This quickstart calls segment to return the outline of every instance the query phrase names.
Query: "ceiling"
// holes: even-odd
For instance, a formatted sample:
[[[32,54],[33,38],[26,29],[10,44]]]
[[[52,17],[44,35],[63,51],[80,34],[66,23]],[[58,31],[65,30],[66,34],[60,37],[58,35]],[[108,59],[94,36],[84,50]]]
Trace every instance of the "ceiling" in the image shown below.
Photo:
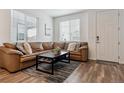
[[[84,9],[21,9],[20,11],[26,12],[29,13],[42,14],[46,14],[52,17],[57,17],[66,15],[80,12],[86,10]]]

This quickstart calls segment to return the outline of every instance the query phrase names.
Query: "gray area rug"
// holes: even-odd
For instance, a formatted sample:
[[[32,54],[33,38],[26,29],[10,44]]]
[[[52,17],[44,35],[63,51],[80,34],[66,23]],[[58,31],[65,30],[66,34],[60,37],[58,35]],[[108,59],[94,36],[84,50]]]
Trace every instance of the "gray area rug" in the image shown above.
[[[33,66],[27,69],[24,69],[23,72],[30,75],[36,77],[40,77],[38,78],[43,77],[48,80],[47,81],[47,82],[52,83],[60,83],[64,81],[66,78],[67,80],[67,78],[80,64],[80,62],[75,61],[71,61],[70,64],[68,63],[59,62],[54,65],[54,75],[49,74],[39,71],[36,70],[35,66]],[[39,67],[38,68],[49,71],[51,71],[51,64],[46,64],[42,63],[44,64],[39,64]]]

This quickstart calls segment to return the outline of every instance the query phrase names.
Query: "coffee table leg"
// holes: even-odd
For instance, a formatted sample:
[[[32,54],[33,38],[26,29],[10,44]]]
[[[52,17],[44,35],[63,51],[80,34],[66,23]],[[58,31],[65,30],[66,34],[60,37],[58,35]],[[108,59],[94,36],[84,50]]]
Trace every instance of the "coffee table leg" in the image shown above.
[[[68,57],[68,61],[70,64],[70,53],[69,51]]]
[[[36,71],[38,68],[38,56],[36,56]]]
[[[52,76],[54,73],[54,63],[52,61]]]

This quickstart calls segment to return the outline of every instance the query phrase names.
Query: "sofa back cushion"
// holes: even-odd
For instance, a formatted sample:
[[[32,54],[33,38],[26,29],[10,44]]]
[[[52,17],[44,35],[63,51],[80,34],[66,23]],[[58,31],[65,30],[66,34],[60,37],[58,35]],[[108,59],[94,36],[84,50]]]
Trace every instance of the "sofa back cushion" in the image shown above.
[[[44,42],[42,43],[44,50],[48,50],[53,49],[53,42]]]
[[[32,51],[33,53],[43,51],[44,50],[43,46],[41,42],[30,42],[29,44],[31,45]]]
[[[13,49],[17,49],[16,46],[16,44],[12,43],[3,43],[3,45],[7,48]]]
[[[23,45],[26,52],[26,54],[32,54],[32,50],[30,44],[27,42],[25,42],[24,45]]]
[[[86,42],[80,42],[81,46],[88,46],[88,43]]]
[[[68,48],[69,43],[77,43],[76,46],[75,51],[78,51],[80,47],[84,46],[88,46],[88,43],[86,42],[53,42],[55,43],[51,42],[31,42],[29,43],[31,46],[33,54],[35,52],[43,51],[44,50],[49,50],[54,48],[59,47],[62,49],[63,49],[67,50]],[[26,52],[24,48],[23,47],[23,43],[17,43],[17,45],[16,45],[19,51],[20,49],[22,53],[23,52],[25,55],[26,53]],[[43,46],[43,50],[42,49]],[[41,44],[42,44],[42,45],[41,46]]]
[[[54,42],[53,47],[53,48],[57,48],[58,47],[62,49],[64,49],[65,43],[66,42]]]

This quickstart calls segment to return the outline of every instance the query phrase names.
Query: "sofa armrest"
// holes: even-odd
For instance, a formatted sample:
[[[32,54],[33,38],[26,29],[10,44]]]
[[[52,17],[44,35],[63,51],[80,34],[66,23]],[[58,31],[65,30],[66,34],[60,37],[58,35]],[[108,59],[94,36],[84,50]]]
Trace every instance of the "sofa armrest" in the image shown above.
[[[79,49],[81,56],[81,60],[84,61],[88,61],[88,46],[83,46],[79,48]]]
[[[0,50],[1,51],[9,55],[15,55],[15,54],[19,55],[23,55],[23,53],[17,50],[12,49],[4,47],[1,47]]]
[[[79,48],[79,51],[84,50],[86,49],[87,51],[88,47],[89,46],[83,46]]]
[[[0,67],[7,69],[9,72],[15,72],[19,70],[20,70],[20,59],[21,55],[19,51],[18,53],[17,50],[15,50],[3,47],[0,47]]]

